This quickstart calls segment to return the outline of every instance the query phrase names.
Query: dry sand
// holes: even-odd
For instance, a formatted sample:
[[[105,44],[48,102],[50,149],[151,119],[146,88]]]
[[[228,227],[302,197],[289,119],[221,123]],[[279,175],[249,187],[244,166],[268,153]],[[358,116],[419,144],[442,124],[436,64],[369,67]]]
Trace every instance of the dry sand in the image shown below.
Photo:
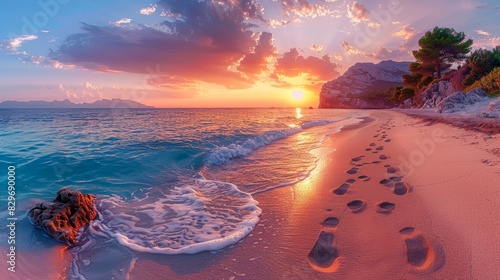
[[[134,279],[342,279],[500,279],[500,144],[498,136],[468,131],[439,123],[431,125],[399,113],[388,111],[377,111],[370,114],[376,120],[332,135],[318,152],[322,159],[309,178],[294,186],[282,188],[256,195],[263,212],[260,223],[248,237],[230,248],[214,253],[206,252],[194,255],[168,256],[145,254],[139,256],[129,277]]]

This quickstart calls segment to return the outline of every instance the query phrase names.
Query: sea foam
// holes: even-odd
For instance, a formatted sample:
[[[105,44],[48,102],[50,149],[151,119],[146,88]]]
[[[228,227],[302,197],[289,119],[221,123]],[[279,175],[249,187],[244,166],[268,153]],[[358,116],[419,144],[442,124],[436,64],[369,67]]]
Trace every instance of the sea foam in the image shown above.
[[[246,156],[254,151],[271,143],[302,131],[305,129],[311,128],[316,126],[320,126],[332,123],[337,121],[320,120],[315,121],[310,121],[304,122],[301,126],[283,130],[279,130],[267,132],[261,135],[252,137],[241,143],[234,143],[227,146],[218,147],[208,155],[205,161],[207,165],[216,165],[225,163],[233,158]]]
[[[217,250],[236,243],[250,233],[259,220],[261,209],[257,207],[258,202],[254,200],[250,194],[241,191],[233,184],[221,182],[204,180],[197,180],[188,184],[180,184],[170,188],[154,188],[143,198],[126,201],[116,196],[106,197],[101,200],[98,207],[101,214],[100,220],[92,226],[97,227],[110,236],[114,237],[119,243],[133,250],[144,252],[165,254],[196,253],[209,250]]]

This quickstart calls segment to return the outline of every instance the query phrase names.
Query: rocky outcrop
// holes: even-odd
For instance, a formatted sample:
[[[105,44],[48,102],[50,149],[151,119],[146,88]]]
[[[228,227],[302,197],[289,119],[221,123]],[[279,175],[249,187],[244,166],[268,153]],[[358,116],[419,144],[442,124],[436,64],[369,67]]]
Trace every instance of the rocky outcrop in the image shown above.
[[[88,194],[83,194],[78,191],[74,191],[64,188],[59,190],[55,199],[51,202],[45,202],[39,203],[28,212],[29,219],[34,225],[45,230],[51,236],[62,242],[72,245],[76,243],[79,229],[87,224],[96,217],[97,213],[95,206],[95,196]]]
[[[496,99],[490,102],[488,106],[488,110],[494,112],[500,112],[500,98],[496,98]]]
[[[443,74],[442,81],[449,81],[452,85],[456,92],[457,91],[464,91],[464,89],[463,82],[467,76],[471,71],[471,68],[466,64],[463,65],[463,66],[456,70],[452,70]]]
[[[418,105],[422,104],[421,107],[423,109],[436,108],[436,105],[442,101],[442,100],[456,92],[455,88],[452,86],[451,82],[443,80],[439,82],[431,85],[424,91],[420,95],[422,100],[416,104]]]
[[[436,109],[437,107],[437,112],[442,113],[452,113],[460,111],[464,109],[468,106],[472,105],[478,102],[487,100],[487,92],[482,89],[478,88],[467,93],[463,92],[456,92],[450,95],[437,104]]]
[[[464,90],[462,83],[467,75],[470,73],[470,67],[467,65],[463,65],[460,69],[456,70],[452,70],[444,74],[438,83],[431,84],[428,88],[420,93],[417,93],[413,99],[413,103],[418,107],[423,109],[436,108],[437,104],[447,97],[456,92],[460,92]]]
[[[394,106],[390,101],[373,98],[366,98],[364,95],[371,92],[381,90],[388,90],[389,88],[402,85],[402,75],[408,72],[409,62],[382,61],[378,64],[368,63],[358,63],[351,67],[340,77],[324,84],[321,91],[319,108],[346,108],[367,109],[388,108]]]

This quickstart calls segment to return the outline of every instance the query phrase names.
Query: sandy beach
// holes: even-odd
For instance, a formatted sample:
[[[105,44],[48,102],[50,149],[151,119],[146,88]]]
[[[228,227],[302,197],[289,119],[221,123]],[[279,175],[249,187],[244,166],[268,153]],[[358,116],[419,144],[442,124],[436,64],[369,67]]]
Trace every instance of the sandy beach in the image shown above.
[[[260,221],[250,234],[238,243],[216,252],[203,252],[196,254],[169,255],[142,253],[132,255],[130,250],[120,245],[95,249],[91,266],[99,268],[105,264],[123,268],[109,273],[116,279],[368,279],[499,279],[500,253],[500,189],[500,141],[498,134],[491,134],[460,128],[441,122],[429,123],[427,118],[406,116],[396,110],[370,111],[362,123],[349,127],[327,137],[321,148],[311,151],[320,157],[317,166],[306,179],[294,185],[279,188],[254,195],[262,211]],[[65,246],[57,245],[42,254],[36,250],[19,250],[17,275],[27,279],[35,279],[44,273],[55,279],[63,279],[71,275],[71,255]],[[86,274],[91,279],[99,279],[102,275]]]
[[[500,194],[500,144],[498,136],[464,130],[440,123],[432,124],[393,111],[374,111],[369,122],[347,129],[326,139],[322,149],[314,151],[322,155],[317,167],[307,179],[295,185],[256,195],[262,209],[261,221],[250,235],[237,244],[218,252],[205,252],[194,255],[179,255],[175,256],[144,254],[139,256],[130,272],[130,279],[330,279],[334,277],[340,279],[496,279],[500,277],[500,232]]]

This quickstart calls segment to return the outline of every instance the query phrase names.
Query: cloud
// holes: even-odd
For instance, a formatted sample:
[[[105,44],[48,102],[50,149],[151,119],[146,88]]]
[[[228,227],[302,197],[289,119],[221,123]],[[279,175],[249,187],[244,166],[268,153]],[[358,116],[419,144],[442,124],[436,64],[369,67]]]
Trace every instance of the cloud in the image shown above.
[[[314,51],[318,51],[318,52],[323,50],[324,48],[324,46],[320,45],[312,44],[314,45],[312,45],[308,48]]]
[[[93,102],[104,98],[104,96],[100,90],[104,87],[92,85],[89,81],[79,86],[65,86],[61,84],[58,85],[58,89],[63,93],[67,99],[74,101],[85,102]]]
[[[286,16],[297,16],[303,18],[314,18],[320,16],[324,16],[330,13],[329,9],[323,4],[311,4],[306,0],[279,0],[280,4]]]
[[[363,4],[359,4],[356,0],[348,10],[348,17],[354,22],[368,21],[369,19],[369,13],[365,6]]]
[[[488,32],[483,30],[475,30],[473,31],[480,35],[488,36],[492,35]]]
[[[140,9],[140,14],[145,15],[149,15],[153,14],[156,10],[156,5],[152,6],[145,8]]]
[[[94,90],[98,90],[102,89],[102,86],[100,86],[94,85],[87,81],[84,85],[85,88]]]
[[[9,39],[2,44],[2,48],[8,50],[12,52],[17,52],[21,47],[25,41],[32,41],[38,39],[38,36],[34,35],[22,35],[17,37]]]
[[[392,34],[395,36],[403,38],[406,41],[408,41],[414,37],[416,32],[414,28],[407,27],[410,25],[404,25],[400,30]]]
[[[282,20],[272,19],[268,19],[268,21],[267,21],[270,26],[274,28],[276,27],[283,26],[290,24],[290,21],[288,20]]]
[[[458,5],[462,10],[469,11],[477,9],[482,9],[486,7],[486,6],[478,2],[473,1],[469,0],[464,0],[466,1],[461,1],[457,3]]]
[[[115,26],[119,26],[123,24],[126,24],[131,23],[132,20],[129,18],[123,18],[113,23]]]
[[[75,67],[72,65],[66,65],[55,60],[53,60],[45,56],[42,56],[30,55],[26,53],[22,53],[23,57],[20,59],[24,62],[29,62],[37,65],[55,68],[62,69],[70,69]]]
[[[248,78],[259,74],[265,68],[262,59],[268,54],[265,43],[269,43],[270,33],[262,33],[259,43],[257,43],[258,36],[249,29],[256,26],[252,21],[265,22],[262,14],[263,8],[256,1],[242,0],[201,1],[195,0],[179,1],[175,0],[162,0],[157,3],[168,14],[176,15],[176,18],[169,18],[161,23],[162,31],[146,26],[137,26],[125,28],[118,26],[98,26],[82,23],[82,32],[68,36],[62,45],[48,55],[51,59],[67,64],[72,64],[97,71],[138,73],[151,76],[151,81],[159,81],[158,86],[166,86],[163,81],[184,83],[188,82],[195,83],[199,81],[221,85],[227,88],[247,88],[253,86],[253,81]],[[259,53],[261,47],[266,50]],[[167,79],[161,77],[172,77]]]
[[[336,70],[339,66],[331,61],[330,55],[326,55],[321,58],[310,56],[306,58],[299,54],[296,48],[292,48],[281,57],[277,59],[275,66],[275,70],[271,78],[275,79],[279,84],[277,86],[287,87],[292,86],[297,86],[283,81],[287,78],[302,77],[306,77],[306,82],[300,86],[309,88],[309,89],[317,92],[324,82],[338,77],[341,74]]]
[[[381,60],[413,60],[411,53],[408,49],[405,49],[402,44],[399,48],[390,49],[383,47],[378,47],[375,51],[369,52],[357,49],[353,47],[347,42],[343,41],[341,44],[345,52],[350,55],[356,55],[367,58],[380,61]]]
[[[474,40],[474,48],[492,48],[498,46],[500,46],[500,37],[488,37],[490,38],[485,38]]]
[[[259,40],[255,48],[253,53],[246,54],[244,58],[241,60],[240,64],[237,69],[242,72],[253,78],[264,71],[268,70],[267,66],[269,62],[273,57],[276,53],[276,48],[273,43],[273,38],[272,34],[267,32],[263,32],[260,36]]]

